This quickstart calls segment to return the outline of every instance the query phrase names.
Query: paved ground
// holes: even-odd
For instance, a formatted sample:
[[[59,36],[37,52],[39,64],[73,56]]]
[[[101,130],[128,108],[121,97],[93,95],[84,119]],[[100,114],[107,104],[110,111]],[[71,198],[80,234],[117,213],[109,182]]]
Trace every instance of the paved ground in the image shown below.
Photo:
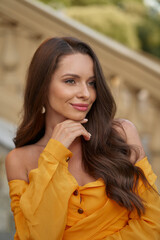
[[[0,240],[13,240],[13,236],[9,233],[5,233],[1,232],[0,235]]]

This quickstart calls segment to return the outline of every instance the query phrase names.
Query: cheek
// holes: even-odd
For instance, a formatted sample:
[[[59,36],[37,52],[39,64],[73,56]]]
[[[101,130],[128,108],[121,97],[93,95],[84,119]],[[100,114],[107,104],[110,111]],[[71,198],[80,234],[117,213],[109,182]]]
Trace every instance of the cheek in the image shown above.
[[[60,87],[60,86],[53,84],[52,84],[49,91],[49,97],[52,98],[56,98],[60,96],[61,96],[62,92],[63,92],[61,88]]]
[[[64,101],[62,100],[66,101],[73,97],[73,91],[69,91],[68,89],[63,87],[63,88],[60,86],[56,86],[56,88],[52,86],[52,87],[49,92],[49,99],[52,100],[54,99],[55,100],[58,102],[59,101]]]

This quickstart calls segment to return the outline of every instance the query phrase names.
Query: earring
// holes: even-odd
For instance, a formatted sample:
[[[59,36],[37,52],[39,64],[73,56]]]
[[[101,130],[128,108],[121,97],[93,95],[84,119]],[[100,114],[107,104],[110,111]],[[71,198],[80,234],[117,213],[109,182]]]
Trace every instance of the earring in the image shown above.
[[[45,107],[43,105],[42,107],[41,112],[43,115],[46,111]]]

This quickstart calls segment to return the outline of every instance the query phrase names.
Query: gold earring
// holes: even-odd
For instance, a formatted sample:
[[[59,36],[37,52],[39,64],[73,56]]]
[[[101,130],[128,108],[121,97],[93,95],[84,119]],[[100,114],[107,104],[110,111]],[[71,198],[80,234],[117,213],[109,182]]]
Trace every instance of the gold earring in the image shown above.
[[[41,112],[43,115],[46,111],[45,107],[43,105],[42,107]]]

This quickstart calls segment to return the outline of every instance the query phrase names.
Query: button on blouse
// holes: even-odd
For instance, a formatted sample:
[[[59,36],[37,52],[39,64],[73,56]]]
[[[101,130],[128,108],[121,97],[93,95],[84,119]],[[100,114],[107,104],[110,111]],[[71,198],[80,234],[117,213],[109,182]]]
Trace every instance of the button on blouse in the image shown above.
[[[84,185],[85,186],[77,186],[70,198],[68,206],[67,226],[67,228],[72,226],[80,220],[90,215],[97,210],[104,206],[104,205],[108,199],[106,195],[105,186],[103,179],[99,179],[95,181]]]
[[[76,190],[72,193],[76,196],[78,196],[78,190]]]
[[[79,208],[78,211],[79,214],[82,214],[84,212],[82,208]]]

